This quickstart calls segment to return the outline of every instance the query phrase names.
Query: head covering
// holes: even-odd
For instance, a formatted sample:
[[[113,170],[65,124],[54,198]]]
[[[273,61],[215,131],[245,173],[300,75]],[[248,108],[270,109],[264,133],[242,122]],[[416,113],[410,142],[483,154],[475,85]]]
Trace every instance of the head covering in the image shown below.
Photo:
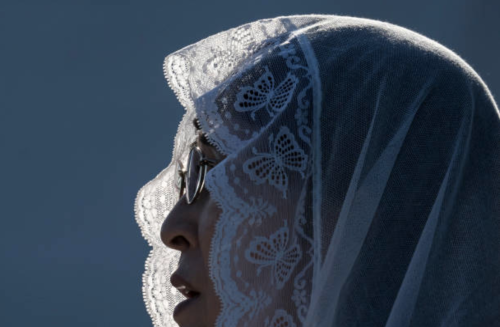
[[[340,326],[383,326],[387,327],[428,326],[500,326],[500,114],[488,89],[476,72],[452,51],[417,33],[385,22],[344,16],[306,15],[261,20],[216,34],[167,56],[163,65],[166,78],[186,111],[176,134],[172,163],[139,191],[135,205],[136,217],[143,234],[153,248],[144,273],[144,297],[155,327],[176,326],[171,317],[178,296],[167,280],[177,264],[178,252],[165,247],[160,240],[160,226],[178,198],[174,185],[176,160],[184,160],[196,133],[191,121],[196,117],[207,140],[227,157],[207,173],[205,186],[222,211],[216,222],[210,253],[210,275],[222,305],[216,326]]]

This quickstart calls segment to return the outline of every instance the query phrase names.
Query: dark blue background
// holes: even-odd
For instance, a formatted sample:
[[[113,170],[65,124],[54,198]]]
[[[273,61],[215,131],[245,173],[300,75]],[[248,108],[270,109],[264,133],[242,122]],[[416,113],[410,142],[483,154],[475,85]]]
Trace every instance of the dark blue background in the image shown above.
[[[0,326],[122,326],[151,326],[142,301],[141,278],[144,263],[149,249],[134,220],[133,204],[137,190],[169,163],[174,135],[183,110],[164,80],[162,66],[163,56],[209,35],[253,20],[287,14],[324,13],[365,17],[387,21],[409,28],[436,40],[458,53],[481,75],[496,98],[500,97],[500,1],[462,0],[388,1],[358,0],[315,1],[310,0],[255,1],[141,1],[134,5],[94,5],[88,0],[85,5],[10,5],[0,2],[0,214]]]

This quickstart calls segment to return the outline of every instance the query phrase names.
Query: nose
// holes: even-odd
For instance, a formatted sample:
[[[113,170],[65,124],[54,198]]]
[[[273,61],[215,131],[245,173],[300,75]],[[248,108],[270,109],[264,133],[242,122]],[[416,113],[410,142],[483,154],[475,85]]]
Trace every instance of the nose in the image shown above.
[[[161,237],[162,241],[166,246],[175,250],[184,251],[198,246],[198,223],[196,205],[188,205],[184,195],[173,208],[164,221],[161,228]]]

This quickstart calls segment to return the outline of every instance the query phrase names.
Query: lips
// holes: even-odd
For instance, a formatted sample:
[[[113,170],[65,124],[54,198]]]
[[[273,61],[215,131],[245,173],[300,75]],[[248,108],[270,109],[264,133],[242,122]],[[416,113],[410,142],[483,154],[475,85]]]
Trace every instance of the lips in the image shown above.
[[[171,277],[170,280],[171,284],[182,294],[188,299],[191,299],[199,296],[200,292],[193,287],[191,283],[190,283],[184,278],[175,272]]]
[[[178,274],[174,273],[170,279],[172,285],[182,294],[187,298],[178,304],[176,306],[173,312],[174,319],[179,323],[187,317],[185,312],[196,303],[201,293],[194,288],[188,281]]]

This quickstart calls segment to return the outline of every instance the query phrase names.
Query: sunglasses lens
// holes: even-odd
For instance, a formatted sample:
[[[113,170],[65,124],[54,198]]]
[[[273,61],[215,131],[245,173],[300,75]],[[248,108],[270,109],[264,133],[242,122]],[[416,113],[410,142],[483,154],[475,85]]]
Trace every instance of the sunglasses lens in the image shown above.
[[[187,190],[186,195],[188,203],[192,202],[197,191],[199,180],[200,167],[199,165],[201,157],[199,151],[193,149],[190,154],[188,166],[187,177]]]
[[[176,171],[176,186],[177,190],[181,193],[183,192],[184,184],[184,178],[182,164],[179,162],[177,162]]]

